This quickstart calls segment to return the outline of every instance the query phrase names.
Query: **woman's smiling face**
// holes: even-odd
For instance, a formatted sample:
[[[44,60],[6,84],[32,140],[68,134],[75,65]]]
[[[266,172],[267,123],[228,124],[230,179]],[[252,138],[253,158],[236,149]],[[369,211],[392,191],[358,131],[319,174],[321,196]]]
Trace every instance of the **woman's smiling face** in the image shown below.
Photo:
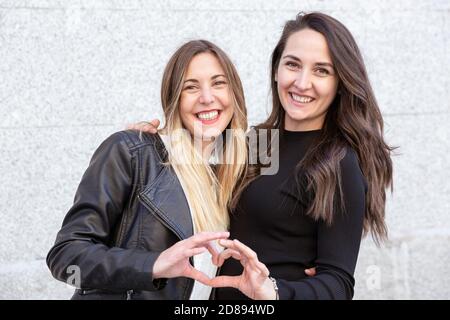
[[[231,102],[230,87],[224,71],[215,55],[211,53],[200,53],[192,58],[187,69],[180,99],[180,116],[184,126],[188,129],[192,136],[199,138],[208,139],[216,137],[222,133],[231,121],[234,111],[234,107]]]
[[[292,131],[304,131],[321,129],[328,109],[336,95],[338,86],[338,77],[334,68],[327,43],[325,38],[322,34],[311,29],[304,29],[292,34],[288,39],[280,60],[276,76],[278,94],[285,113],[285,129]]]

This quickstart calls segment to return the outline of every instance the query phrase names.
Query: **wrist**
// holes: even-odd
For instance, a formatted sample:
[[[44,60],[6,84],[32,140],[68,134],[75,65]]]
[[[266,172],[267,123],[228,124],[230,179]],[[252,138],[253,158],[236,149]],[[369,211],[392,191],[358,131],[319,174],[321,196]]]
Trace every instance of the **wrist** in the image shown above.
[[[157,280],[155,279],[163,278],[162,272],[161,261],[161,255],[159,255],[157,259],[155,261],[153,265],[152,272],[152,280]]]
[[[255,298],[255,299],[260,300],[277,300],[279,299],[278,292],[278,288],[275,281],[276,280],[271,277],[267,277],[262,286],[260,292]]]
[[[271,283],[274,294],[272,296],[274,301],[275,300],[279,300],[279,290],[275,279],[274,278],[269,276],[269,279]]]

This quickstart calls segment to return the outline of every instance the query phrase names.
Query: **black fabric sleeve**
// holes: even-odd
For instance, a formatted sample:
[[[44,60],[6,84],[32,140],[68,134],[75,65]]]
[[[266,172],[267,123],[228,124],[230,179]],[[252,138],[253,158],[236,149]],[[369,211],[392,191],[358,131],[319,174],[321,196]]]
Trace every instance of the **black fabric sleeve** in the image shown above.
[[[348,148],[346,156],[340,161],[342,186],[345,208],[345,212],[337,211],[331,226],[322,221],[318,223],[317,244],[316,275],[297,281],[288,281],[276,278],[279,289],[280,299],[297,299],[301,300],[322,299],[352,299],[354,291],[354,280],[353,276],[358,255],[362,234],[365,209],[365,181],[358,164],[356,153]]]
[[[71,273],[67,273],[69,266],[76,266],[80,269],[81,283],[78,285],[82,288],[101,289],[114,291],[131,289],[152,291],[159,289],[157,280],[153,285],[151,271],[159,253],[146,251],[141,249],[124,249],[116,247],[110,247],[113,239],[114,229],[120,221],[123,210],[129,200],[130,193],[132,189],[133,165],[134,160],[130,152],[124,132],[119,132],[112,135],[101,144],[94,154],[87,169],[84,174],[78,187],[73,205],[65,217],[62,227],[58,233],[55,244],[48,253],[46,261],[49,268],[56,279],[66,282]]]

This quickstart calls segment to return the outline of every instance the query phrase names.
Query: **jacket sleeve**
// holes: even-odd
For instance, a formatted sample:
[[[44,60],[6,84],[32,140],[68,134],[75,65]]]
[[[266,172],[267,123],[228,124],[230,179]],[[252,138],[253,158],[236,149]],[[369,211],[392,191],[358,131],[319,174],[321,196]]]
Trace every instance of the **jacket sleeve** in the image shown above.
[[[119,132],[112,135],[103,142],[95,152],[86,171],[83,176],[77,190],[73,205],[65,217],[61,228],[57,235],[56,242],[49,252],[46,261],[49,268],[56,279],[66,282],[74,270],[79,270],[80,283],[75,285],[80,288],[101,289],[116,291],[132,289],[150,291],[159,289],[158,280],[153,283],[152,274],[153,265],[160,252],[151,252],[140,249],[124,249],[110,246],[113,240],[115,227],[119,225],[123,211],[128,202],[132,189],[133,165],[134,159],[131,155],[123,132]]]
[[[324,299],[352,299],[354,291],[354,280],[353,276],[358,255],[362,234],[365,209],[365,181],[359,167],[356,154],[351,148],[341,162],[341,180],[346,212],[337,211],[331,227],[324,222],[319,222],[317,233],[317,242],[316,276],[308,277],[299,281],[289,281],[281,279],[277,279],[279,290],[280,299],[296,299],[303,300]]]

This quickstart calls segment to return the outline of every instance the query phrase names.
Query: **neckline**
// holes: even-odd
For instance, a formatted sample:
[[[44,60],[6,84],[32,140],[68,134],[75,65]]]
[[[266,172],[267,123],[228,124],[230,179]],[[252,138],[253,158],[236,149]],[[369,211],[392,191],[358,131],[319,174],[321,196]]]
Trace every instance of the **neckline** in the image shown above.
[[[309,130],[305,131],[291,131],[284,129],[283,132],[283,137],[288,140],[297,140],[309,137],[315,137],[319,135],[322,131],[322,129]]]

